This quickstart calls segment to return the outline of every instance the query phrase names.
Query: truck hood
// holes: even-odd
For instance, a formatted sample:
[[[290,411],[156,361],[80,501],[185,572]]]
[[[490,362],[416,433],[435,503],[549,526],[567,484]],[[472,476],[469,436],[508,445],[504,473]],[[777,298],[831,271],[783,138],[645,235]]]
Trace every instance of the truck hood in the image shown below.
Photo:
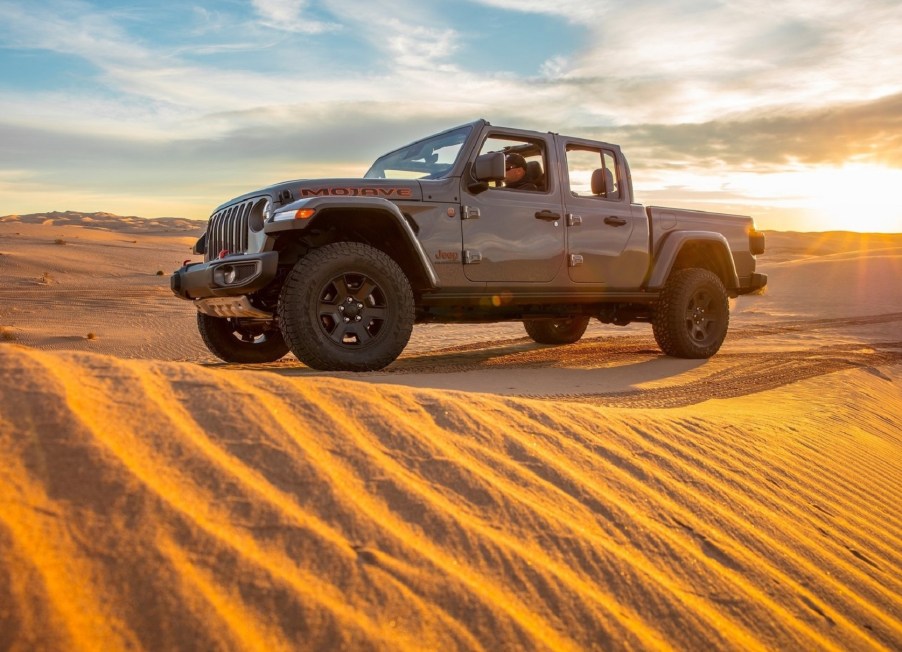
[[[335,196],[340,197],[368,197],[381,198],[389,200],[422,201],[422,188],[417,180],[395,180],[352,178],[331,178],[333,179],[296,180],[283,182],[238,196],[224,203],[215,209],[214,213],[232,204],[256,197],[269,196],[277,207],[283,206],[298,200],[313,197]]]

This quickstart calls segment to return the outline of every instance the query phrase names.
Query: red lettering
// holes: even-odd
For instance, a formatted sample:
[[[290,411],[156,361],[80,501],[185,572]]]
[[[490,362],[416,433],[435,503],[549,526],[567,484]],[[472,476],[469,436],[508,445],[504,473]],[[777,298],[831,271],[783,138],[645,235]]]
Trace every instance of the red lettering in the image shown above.
[[[350,187],[340,187],[336,188],[304,188],[300,190],[300,197],[323,196],[341,196],[390,197],[394,196],[406,198],[412,197],[412,190],[408,188],[376,188],[366,187],[362,188]]]
[[[456,252],[452,252],[439,250],[435,252],[435,256],[436,260],[441,260],[456,261],[460,255]]]

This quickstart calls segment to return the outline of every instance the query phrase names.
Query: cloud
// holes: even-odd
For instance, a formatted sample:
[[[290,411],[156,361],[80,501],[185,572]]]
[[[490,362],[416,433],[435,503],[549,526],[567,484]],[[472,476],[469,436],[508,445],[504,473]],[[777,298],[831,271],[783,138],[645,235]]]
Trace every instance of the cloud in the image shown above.
[[[750,168],[765,171],[790,168],[797,165],[841,165],[847,163],[871,163],[902,168],[902,92],[894,95],[870,101],[829,106],[817,109],[752,113],[740,119],[713,120],[704,123],[671,125],[653,124],[628,126],[618,129],[618,136],[636,152],[640,152],[648,165],[664,167],[671,161],[716,167]]]
[[[359,2],[355,0],[330,0],[322,10],[343,15],[348,27],[339,45],[335,35],[323,34],[309,40],[275,39],[223,14],[215,14],[217,40],[225,33],[237,35],[233,41],[205,41],[193,26],[185,31],[191,38],[172,46],[143,41],[129,33],[116,21],[123,17],[102,12],[87,3],[70,0],[51,0],[47,10],[24,3],[0,4],[0,36],[9,36],[9,46],[75,56],[97,67],[96,83],[104,87],[107,111],[79,111],[80,105],[95,106],[100,103],[87,89],[83,98],[71,93],[66,96],[67,111],[59,111],[63,123],[117,121],[112,105],[118,102],[126,113],[134,112],[135,120],[124,120],[145,133],[155,128],[135,125],[155,123],[164,133],[179,129],[172,118],[194,114],[195,121],[182,127],[212,131],[204,118],[214,107],[218,113],[254,110],[302,103],[325,104],[371,100],[375,103],[416,98],[428,103],[434,98],[448,98],[447,79],[435,76],[459,72],[450,62],[460,36],[413,3]],[[278,0],[257,0],[254,5],[265,24],[278,23],[279,29],[317,31],[326,24],[307,20],[307,3]],[[5,118],[32,124],[37,120],[31,106],[39,102],[41,119],[57,122],[50,117],[60,97],[52,91],[42,91],[19,102],[13,99]],[[345,49],[357,41],[360,60],[342,71],[332,62],[337,48]],[[214,55],[243,53],[247,59],[271,49],[271,55],[258,57],[256,64],[223,65]],[[205,10],[189,12],[200,25],[208,14]],[[382,57],[381,64],[369,70],[367,63]]]
[[[279,30],[311,34],[316,34],[339,29],[339,25],[308,18],[308,0],[252,0],[252,4],[259,16],[263,25]]]
[[[411,0],[324,0],[323,5],[333,16],[340,16],[348,38],[364,43],[376,56],[370,61],[360,61],[358,68],[390,70],[402,69],[429,69],[435,71],[447,71],[457,68],[450,63],[461,39],[457,31],[448,25],[446,20],[439,16],[429,4]]]
[[[471,0],[475,3],[512,12],[533,13],[559,17],[575,23],[583,24],[592,23],[603,18],[610,11],[621,5],[610,0],[594,0],[590,2],[585,0],[557,0],[553,2],[546,0]]]
[[[364,104],[332,105],[312,112],[304,107],[294,107],[297,120],[266,123],[260,116],[255,116],[252,124],[232,130],[218,138],[197,137],[166,140],[58,130],[48,127],[25,127],[0,124],[0,190],[9,197],[24,190],[33,197],[41,197],[46,190],[118,195],[132,194],[138,201],[150,195],[160,198],[190,198],[200,205],[190,217],[204,217],[212,207],[232,196],[285,179],[339,176],[361,176],[376,157],[389,149],[449,126],[447,119],[409,116]]]
[[[812,0],[736,0],[729,3],[638,0],[628,3],[527,0],[467,0],[464,5],[493,19],[491,25],[465,23],[464,11],[415,0],[258,0],[247,3],[166,9],[166,25],[155,10],[105,9],[81,0],[47,0],[43,3],[0,2],[0,48],[54,52],[58,60],[88,62],[93,73],[78,90],[0,85],[0,166],[28,174],[32,182],[83,185],[100,193],[106,180],[121,188],[201,195],[218,198],[283,177],[359,173],[381,151],[439,129],[481,117],[503,124],[619,142],[642,173],[690,167],[700,170],[742,169],[757,172],[844,161],[871,162],[902,167],[902,51],[897,47],[902,4],[888,0],[840,1],[826,5]],[[498,30],[525,30],[510,42],[534,43],[543,36],[523,28],[543,23],[535,15],[552,17],[580,37],[538,53],[529,73],[488,63],[486,44]]]
[[[396,102],[426,114],[450,112],[441,106],[463,109],[462,119],[488,114],[519,116],[510,107],[519,107],[532,128],[565,129],[567,124],[627,125],[632,124],[703,123],[756,110],[774,110],[887,95],[901,88],[894,71],[902,65],[902,54],[888,41],[901,10],[889,3],[866,0],[859,10],[845,3],[815,12],[801,3],[760,3],[698,4],[640,0],[627,6],[563,1],[557,3],[481,0],[481,4],[503,9],[584,18],[588,36],[583,49],[549,58],[534,77],[464,68],[456,57],[467,38],[429,5],[408,0],[327,0],[316,6],[319,15],[341,18],[341,34],[320,32],[303,41],[267,39],[224,14],[216,14],[219,42],[198,39],[169,48],[140,41],[116,22],[123,16],[101,12],[83,2],[52,0],[48,14],[15,2],[0,10],[0,18],[10,19],[9,34],[27,35],[17,46],[44,48],[85,58],[99,68],[101,83],[126,95],[121,104],[129,110],[139,97],[152,102],[137,115],[156,110],[164,131],[180,128],[171,118],[188,117],[181,127],[219,133],[230,125],[205,118],[215,106],[220,114],[300,104],[326,105],[336,102]],[[262,22],[287,30],[327,24],[311,18],[311,3],[298,0],[255,0],[254,7]],[[213,55],[239,52],[258,57],[259,65],[224,65]],[[878,53],[885,63],[862,75],[857,59]],[[356,48],[343,65],[333,63],[335,52]],[[233,41],[221,42],[222,34],[241,35]],[[182,54],[205,55],[203,60],[182,58]],[[868,40],[860,37],[867,26]]]
[[[603,124],[706,122],[717,117],[759,109],[850,101],[887,95],[899,90],[902,54],[896,46],[898,25],[902,23],[902,4],[886,1],[837,2],[827,6],[808,0],[685,4],[674,0],[638,0],[628,5],[565,0],[552,3],[536,0],[478,0],[478,4],[515,13],[540,13],[579,22],[587,36],[578,50],[549,56],[536,78],[465,68],[458,57],[467,35],[433,5],[409,0],[325,0],[315,5],[305,0],[252,0],[256,15],[270,33],[241,22],[240,16],[214,13],[216,30],[205,35],[198,30],[212,13],[202,7],[184,11],[191,17],[192,37],[169,47],[140,38],[143,16],[104,11],[77,0],[50,0],[46,7],[14,2],[0,4],[0,32],[9,45],[76,55],[96,65],[109,89],[206,113],[213,104],[231,110],[302,101],[306,86],[311,83],[324,101],[385,100],[390,92],[400,104],[431,103],[468,93],[467,103],[493,110],[496,93],[486,92],[486,84],[502,79],[511,105],[527,105],[536,97],[563,102],[568,111],[550,110],[548,119],[564,114],[571,123],[591,121]],[[257,64],[224,65],[214,55],[240,51]],[[306,40],[273,39],[272,30],[311,32]],[[435,82],[422,86],[422,72],[431,73]],[[182,59],[182,54],[205,55],[204,61]],[[332,61],[350,49],[352,53],[339,65]]]
[[[96,11],[92,5],[76,0],[48,0],[40,6],[13,2],[0,3],[0,33],[5,48],[37,49],[78,56],[85,60],[99,64],[107,60],[123,60],[138,61],[147,59],[149,52],[142,47],[121,28],[117,20],[123,18],[121,14]]]
[[[786,2],[776,0],[686,3],[673,0],[638,0],[623,5],[600,4],[582,9],[581,23],[588,32],[583,49],[567,57],[566,64],[555,69],[559,83],[569,83],[576,103],[586,115],[621,124],[640,122],[702,122],[731,113],[741,113],[756,108],[814,105],[886,96],[902,88],[897,72],[902,66],[902,50],[898,49],[899,27],[902,23],[902,4],[886,0],[822,3],[805,0]],[[558,3],[547,3],[544,11],[565,15],[570,8]],[[488,5],[513,7],[515,3],[504,0],[481,0]]]

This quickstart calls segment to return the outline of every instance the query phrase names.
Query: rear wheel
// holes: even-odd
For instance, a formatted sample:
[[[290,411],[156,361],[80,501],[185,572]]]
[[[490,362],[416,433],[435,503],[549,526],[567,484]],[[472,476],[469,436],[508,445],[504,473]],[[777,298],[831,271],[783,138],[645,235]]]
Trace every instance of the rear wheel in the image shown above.
[[[690,359],[709,358],[719,350],[726,336],[729,320],[729,307],[727,293],[721,280],[711,270],[691,268],[674,271],[667,282],[655,307],[652,322],[655,339],[664,353],[671,356]]]
[[[542,344],[567,344],[577,342],[583,335],[588,325],[589,317],[577,316],[579,317],[548,319],[524,320],[523,324],[528,335],[535,341]]]
[[[289,349],[278,328],[271,323],[237,318],[219,318],[198,312],[197,317],[198,329],[207,348],[216,356],[226,362],[245,363],[266,363],[278,360],[288,353]]]
[[[315,249],[299,260],[287,278],[281,291],[279,313],[282,329],[293,353],[306,365],[317,370],[363,371],[381,369],[394,361],[403,350],[411,335],[415,315],[412,289],[404,272],[387,254],[366,244],[354,242],[338,242]]]

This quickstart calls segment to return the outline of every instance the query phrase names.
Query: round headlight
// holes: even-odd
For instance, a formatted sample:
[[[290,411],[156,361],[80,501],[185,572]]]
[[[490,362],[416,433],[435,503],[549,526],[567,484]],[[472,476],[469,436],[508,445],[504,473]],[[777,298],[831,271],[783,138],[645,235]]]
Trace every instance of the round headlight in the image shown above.
[[[264,228],[264,224],[269,221],[272,215],[272,201],[268,198],[260,198],[253,203],[248,218],[248,226],[252,232],[259,232]]]

